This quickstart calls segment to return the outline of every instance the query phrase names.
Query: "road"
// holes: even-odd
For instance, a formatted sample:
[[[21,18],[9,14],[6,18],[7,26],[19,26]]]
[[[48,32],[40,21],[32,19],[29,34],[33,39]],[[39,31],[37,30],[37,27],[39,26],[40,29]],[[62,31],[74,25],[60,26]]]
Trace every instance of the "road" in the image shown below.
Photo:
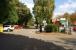
[[[53,33],[55,32],[51,33],[42,33],[36,32],[36,29],[19,29],[21,30],[16,30],[12,32],[8,33],[10,34],[14,34],[19,35],[28,36],[29,38],[33,38],[38,39],[49,42],[52,42],[57,45],[62,46],[65,48],[70,49],[76,50],[76,36],[74,32],[74,35],[70,35],[59,33]]]

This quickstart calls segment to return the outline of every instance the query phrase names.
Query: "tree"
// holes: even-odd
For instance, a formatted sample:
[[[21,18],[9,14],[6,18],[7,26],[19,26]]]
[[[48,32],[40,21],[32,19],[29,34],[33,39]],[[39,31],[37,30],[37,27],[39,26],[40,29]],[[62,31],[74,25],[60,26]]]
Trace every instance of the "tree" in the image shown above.
[[[18,21],[18,17],[16,9],[16,4],[18,0],[15,2],[15,0],[0,0],[0,14],[1,18],[0,19],[0,23],[3,23],[14,24]]]
[[[27,26],[28,21],[32,18],[32,16],[30,12],[29,8],[27,8],[27,6],[22,3],[19,2],[17,5],[17,12],[19,17],[18,24],[22,25]]]
[[[3,23],[7,18],[8,13],[8,9],[6,0],[0,0],[0,23]]]
[[[8,4],[9,6],[8,5],[9,9],[9,16],[8,21],[10,21],[10,23],[17,23],[18,21],[18,15],[16,9],[16,4],[20,1],[16,0],[17,1],[12,0],[8,2],[10,3]],[[11,4],[11,2],[12,2],[12,3]]]
[[[70,16],[70,18],[71,22],[72,22],[76,21],[76,11],[74,14],[73,12]]]
[[[33,13],[34,15],[36,20],[37,26],[39,24],[41,28],[40,29],[40,33],[42,30],[41,31],[42,28],[42,24],[43,20],[46,20],[49,25],[51,22],[51,18],[53,14],[54,8],[54,0],[33,0],[35,5],[34,4]]]
[[[53,15],[54,5],[54,0],[33,0],[35,5],[34,6],[33,11],[35,18],[41,19],[40,20],[39,24],[40,22],[41,24],[43,20],[46,19],[48,24],[49,23],[50,23],[52,15]]]

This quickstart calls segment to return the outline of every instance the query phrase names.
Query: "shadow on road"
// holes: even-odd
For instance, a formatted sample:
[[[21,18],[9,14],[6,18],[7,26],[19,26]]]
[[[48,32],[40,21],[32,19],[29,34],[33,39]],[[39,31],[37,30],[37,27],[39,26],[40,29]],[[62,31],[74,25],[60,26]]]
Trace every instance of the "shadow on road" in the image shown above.
[[[76,47],[76,39],[74,38],[59,38],[65,42],[65,44],[75,45]]]
[[[19,35],[8,34],[0,33],[0,50],[65,50],[63,47],[55,45],[55,44],[47,42],[45,42],[41,40],[39,40],[32,38],[27,37]]]

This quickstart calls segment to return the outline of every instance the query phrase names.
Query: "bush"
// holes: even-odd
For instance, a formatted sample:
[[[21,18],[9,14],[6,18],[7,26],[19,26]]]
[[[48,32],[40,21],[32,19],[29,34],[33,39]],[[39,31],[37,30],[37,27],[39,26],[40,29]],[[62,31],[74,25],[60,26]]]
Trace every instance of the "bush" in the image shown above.
[[[44,28],[46,32],[52,32],[53,30],[53,29],[52,25],[46,25],[48,26],[44,26],[46,27]]]
[[[58,26],[56,25],[52,25],[53,29],[53,32],[58,32]]]
[[[58,26],[52,24],[48,24],[50,25],[45,26],[45,32],[58,32]]]

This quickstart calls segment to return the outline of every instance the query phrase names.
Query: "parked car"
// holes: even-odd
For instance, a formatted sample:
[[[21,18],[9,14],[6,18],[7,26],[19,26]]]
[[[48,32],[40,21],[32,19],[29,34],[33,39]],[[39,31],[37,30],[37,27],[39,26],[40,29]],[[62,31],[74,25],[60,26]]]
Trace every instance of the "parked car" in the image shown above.
[[[3,28],[3,30],[9,32],[14,30],[14,26],[12,25],[4,25]]]
[[[76,31],[76,26],[74,26],[73,29],[73,31]]]

